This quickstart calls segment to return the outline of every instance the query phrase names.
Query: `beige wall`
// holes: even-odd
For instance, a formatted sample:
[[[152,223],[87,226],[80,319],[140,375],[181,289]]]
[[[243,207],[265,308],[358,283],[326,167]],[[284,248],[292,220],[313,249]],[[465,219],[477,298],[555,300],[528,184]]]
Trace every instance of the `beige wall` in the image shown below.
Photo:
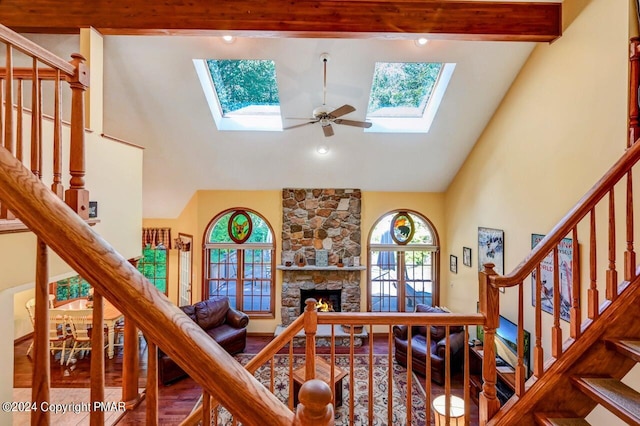
[[[562,38],[550,45],[541,44],[536,47],[468,158],[446,193],[447,242],[452,253],[461,256],[462,246],[473,247],[474,268],[462,267],[457,275],[449,274],[452,285],[447,300],[453,310],[467,312],[475,311],[478,298],[477,259],[477,227],[482,226],[504,229],[505,233],[505,272],[511,272],[531,250],[531,233],[546,234],[622,154],[626,146],[628,40],[629,2],[612,2],[608,0],[581,2],[584,8],[566,30]],[[517,290],[508,290],[501,297],[501,312],[512,319],[517,319]],[[525,328],[533,333],[534,327],[530,281],[524,284],[525,312]],[[619,424],[599,408],[592,416],[591,424]],[[579,241],[584,247],[588,233],[582,233]],[[604,230],[605,215],[600,215],[600,227]],[[548,340],[543,342],[546,355],[550,350]],[[551,315],[543,314],[545,324]]]
[[[279,191],[197,191],[178,218],[174,220],[152,219],[144,219],[144,226],[164,226],[172,228],[172,238],[180,232],[194,235],[193,301],[202,300],[202,249],[204,233],[212,218],[220,212],[230,208],[241,207],[253,209],[263,215],[274,230],[276,242],[276,264],[281,262],[282,196]],[[445,224],[444,195],[431,193],[406,193],[362,192],[362,243],[361,263],[366,264],[366,251],[368,234],[375,221],[387,212],[398,209],[406,209],[418,211],[424,215],[432,222],[439,234],[442,243],[445,239],[444,232]],[[250,321],[249,332],[272,334],[280,321],[280,291],[282,287],[282,274],[279,270],[276,274],[276,306],[275,319],[255,320]],[[169,297],[175,304],[178,298],[177,279],[178,267],[176,250],[170,250],[170,260]],[[362,308],[366,307],[366,272],[362,271]]]

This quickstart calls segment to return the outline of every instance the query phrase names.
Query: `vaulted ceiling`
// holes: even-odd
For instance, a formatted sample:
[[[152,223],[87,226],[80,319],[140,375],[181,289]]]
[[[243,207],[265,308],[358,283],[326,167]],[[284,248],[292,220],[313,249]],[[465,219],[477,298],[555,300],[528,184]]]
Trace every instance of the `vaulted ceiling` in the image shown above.
[[[537,42],[551,42],[561,34],[561,3],[531,2],[377,0],[265,2],[256,0],[203,2],[114,0],[107,2],[64,1],[64,8],[55,0],[3,0],[0,4],[0,23],[20,32],[62,57],[78,50],[78,28],[91,26],[104,35],[104,133],[144,146],[144,217],[175,217],[197,189],[280,189],[284,187],[355,187],[371,191],[445,191]],[[357,110],[343,118],[362,120],[365,116],[375,62],[449,62],[457,65],[429,133],[399,134],[376,134],[345,126],[334,126],[335,136],[326,139],[316,125],[279,132],[217,131],[195,71],[192,59],[274,59],[283,117],[306,117],[322,102],[322,52],[330,53],[327,78],[327,102],[329,106],[353,105]],[[328,143],[331,152],[323,157],[314,150],[319,143]],[[431,39],[425,47],[418,47],[413,42],[419,35]],[[224,43],[219,36],[229,33],[238,37],[233,44]]]

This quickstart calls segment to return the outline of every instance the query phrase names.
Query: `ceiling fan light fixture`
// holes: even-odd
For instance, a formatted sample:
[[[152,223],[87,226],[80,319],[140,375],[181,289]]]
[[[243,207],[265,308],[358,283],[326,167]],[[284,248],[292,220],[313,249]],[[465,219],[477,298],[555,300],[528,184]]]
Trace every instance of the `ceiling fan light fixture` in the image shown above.
[[[428,44],[428,39],[424,37],[420,37],[414,41],[415,45],[419,47],[423,47]]]
[[[234,42],[236,38],[234,36],[230,35],[224,35],[223,34],[222,39],[225,43],[230,44]]]

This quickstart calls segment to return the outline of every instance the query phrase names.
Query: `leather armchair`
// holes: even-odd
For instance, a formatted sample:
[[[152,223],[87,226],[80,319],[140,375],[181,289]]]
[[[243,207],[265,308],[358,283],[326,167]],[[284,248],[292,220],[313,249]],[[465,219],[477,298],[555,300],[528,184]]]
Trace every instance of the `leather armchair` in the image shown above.
[[[227,296],[207,300],[191,305],[180,307],[184,313],[200,326],[204,331],[224,349],[231,354],[242,352],[246,345],[247,326],[249,322],[248,315],[231,307]],[[158,349],[159,358],[158,367],[160,380],[165,386],[188,375],[166,354]]]
[[[427,349],[427,326],[412,326],[411,340],[412,358],[412,370],[426,377],[426,357],[428,353],[431,359],[431,369],[430,376],[431,380],[440,385],[444,384],[445,376],[446,332],[445,326],[428,326],[431,337],[431,346]],[[450,366],[453,373],[461,368],[463,362],[465,345],[464,332],[464,326],[450,326],[449,330],[450,352]],[[393,326],[396,362],[405,367],[407,367],[408,325]],[[418,304],[414,312],[441,313],[448,313],[444,310],[426,305]]]

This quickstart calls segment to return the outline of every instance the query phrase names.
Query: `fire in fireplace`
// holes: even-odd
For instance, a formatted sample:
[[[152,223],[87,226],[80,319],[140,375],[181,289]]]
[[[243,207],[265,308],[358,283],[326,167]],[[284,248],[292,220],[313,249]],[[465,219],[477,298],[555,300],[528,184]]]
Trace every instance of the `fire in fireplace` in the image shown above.
[[[321,290],[311,289],[309,290],[301,289],[300,300],[301,300],[300,309],[300,315],[304,312],[306,305],[305,301],[310,298],[314,298],[318,303],[318,311],[333,312],[341,312],[341,290]]]

